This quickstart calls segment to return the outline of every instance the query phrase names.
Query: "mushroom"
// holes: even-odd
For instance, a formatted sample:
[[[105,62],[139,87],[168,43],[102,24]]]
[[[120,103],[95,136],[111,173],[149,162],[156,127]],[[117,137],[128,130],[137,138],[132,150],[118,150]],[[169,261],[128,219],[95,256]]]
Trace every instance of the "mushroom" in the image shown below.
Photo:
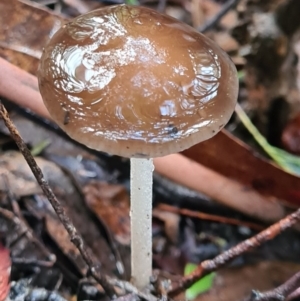
[[[139,289],[143,289],[149,284],[152,268],[152,188],[153,158],[179,152],[213,136],[227,123],[233,112],[237,100],[238,82],[235,66],[227,55],[212,41],[187,25],[173,18],[147,8],[124,5],[117,5],[99,9],[78,17],[60,29],[52,38],[42,53],[39,71],[39,87],[45,104],[55,122],[72,138],[93,149],[129,158],[131,163],[131,217],[132,281]]]

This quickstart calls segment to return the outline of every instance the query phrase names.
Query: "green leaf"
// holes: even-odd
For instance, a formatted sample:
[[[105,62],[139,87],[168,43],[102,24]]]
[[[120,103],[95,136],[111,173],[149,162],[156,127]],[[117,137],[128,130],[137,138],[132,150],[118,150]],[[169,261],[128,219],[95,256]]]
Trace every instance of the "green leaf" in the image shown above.
[[[256,141],[269,156],[284,170],[289,173],[293,174],[300,175],[300,157],[291,154],[283,150],[273,146],[269,144],[264,136],[259,132],[250,119],[244,111],[239,104],[237,104],[235,110],[236,113],[243,124],[247,129]]]
[[[137,0],[125,0],[125,3],[128,5],[138,5],[139,4]]]
[[[196,298],[199,294],[206,292],[212,287],[214,279],[216,275],[215,273],[211,273],[201,279],[194,284],[188,289],[187,289],[185,293],[187,300],[192,300]],[[185,267],[184,274],[184,275],[188,275],[194,271],[197,267],[197,265],[191,263],[187,263]]]
[[[240,70],[239,72],[238,70],[238,77],[239,81],[243,81],[245,77],[245,71],[244,70]]]
[[[42,151],[52,142],[49,140],[45,140],[43,141],[42,141],[36,145],[32,147],[31,153],[33,156],[37,156],[42,153]]]

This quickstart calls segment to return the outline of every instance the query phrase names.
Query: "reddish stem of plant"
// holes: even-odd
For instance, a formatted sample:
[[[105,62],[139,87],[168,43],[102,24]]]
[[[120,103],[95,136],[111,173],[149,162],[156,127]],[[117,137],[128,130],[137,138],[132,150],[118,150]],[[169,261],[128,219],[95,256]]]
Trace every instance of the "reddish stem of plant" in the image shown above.
[[[4,301],[6,298],[9,292],[10,288],[10,278],[11,264],[11,260],[9,250],[6,248],[0,243],[0,301]]]
[[[172,206],[164,204],[160,204],[157,208],[161,210],[179,214],[194,218],[222,223],[231,225],[242,226],[248,227],[254,230],[260,231],[263,230],[263,226],[260,225],[256,223],[249,222],[245,222],[237,219],[205,213],[197,211],[187,209],[183,208],[179,208]]]

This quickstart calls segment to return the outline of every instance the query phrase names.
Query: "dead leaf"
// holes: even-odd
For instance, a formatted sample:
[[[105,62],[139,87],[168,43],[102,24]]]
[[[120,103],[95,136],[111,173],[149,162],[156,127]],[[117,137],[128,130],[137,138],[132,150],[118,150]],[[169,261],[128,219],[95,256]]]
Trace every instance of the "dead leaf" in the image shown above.
[[[67,232],[64,227],[55,215],[47,214],[45,219],[46,223],[45,222],[46,229],[51,238],[52,238],[60,248],[63,253],[68,257],[77,268],[80,272],[82,276],[85,276],[88,270],[87,266],[83,260],[78,250],[75,246],[70,240],[70,238]],[[89,254],[91,254],[91,250],[87,247]]]
[[[226,176],[239,181],[265,195],[272,195],[284,200],[290,204],[296,205],[300,205],[300,178],[292,175],[285,172],[256,153],[247,145],[226,131],[222,131],[210,140],[201,143],[183,152],[184,155]]]
[[[268,223],[276,221],[282,218],[285,214],[285,210],[280,202],[272,197],[267,198],[261,195],[251,188],[218,173],[190,159],[178,154],[174,154],[161,158],[154,158],[154,162],[155,170],[164,176],[189,188],[204,194],[224,205],[247,215]]]
[[[102,182],[94,182],[96,181],[90,183],[83,188],[83,191],[85,195],[85,199],[88,206],[107,226],[114,235],[118,242],[124,245],[130,245],[130,229],[129,206],[130,208],[129,196],[124,186],[120,185],[113,185]]]
[[[239,46],[236,40],[227,32],[215,32],[217,33],[213,33],[212,36],[213,40],[217,42],[217,43],[224,51],[229,52],[233,52],[238,50]]]
[[[0,27],[0,46],[4,54],[6,49],[15,51],[26,55],[36,59],[40,58],[44,46],[52,35],[63,25],[63,19],[46,10],[40,6],[25,1],[9,0],[1,0],[0,5],[0,23],[5,25]]]
[[[42,191],[23,156],[18,152],[10,151],[12,152],[6,152],[0,155],[0,191],[6,191],[9,189],[10,192],[17,197],[26,196],[36,194],[40,194]],[[50,183],[50,187],[51,186],[61,187],[59,191],[63,191],[66,193],[71,193],[75,191],[71,183],[65,176],[59,167],[55,164],[40,157],[35,157],[36,161],[39,166],[43,172],[46,180]]]
[[[43,49],[50,37],[63,25],[65,21],[63,17],[55,14],[41,6],[25,0],[24,1],[12,0],[0,0],[0,24],[6,24],[0,27],[0,57],[4,58],[15,65],[20,67],[28,72],[32,74],[36,74],[40,57]]]
[[[153,217],[154,217],[164,222],[165,226],[164,228],[166,235],[170,241],[174,244],[177,244],[179,236],[179,226],[180,218],[179,214],[162,210],[159,209],[161,208],[154,208],[153,211]]]

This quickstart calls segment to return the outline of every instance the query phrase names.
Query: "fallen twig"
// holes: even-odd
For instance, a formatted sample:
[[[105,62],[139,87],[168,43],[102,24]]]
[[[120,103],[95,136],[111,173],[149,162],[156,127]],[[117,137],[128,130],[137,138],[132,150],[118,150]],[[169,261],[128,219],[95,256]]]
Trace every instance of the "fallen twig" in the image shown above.
[[[176,296],[176,295],[189,287],[201,278],[213,271],[214,271],[222,267],[240,255],[253,249],[260,246],[263,243],[272,239],[287,229],[295,225],[300,219],[300,208],[298,210],[282,219],[256,235],[242,242],[212,259],[203,261],[197,268],[194,272],[182,278],[176,287],[172,288],[169,292],[169,296]],[[262,301],[266,301],[266,299],[262,299]]]
[[[45,179],[41,170],[35,161],[31,153],[27,147],[25,143],[21,137],[18,131],[10,119],[6,110],[2,103],[0,103],[0,115],[2,118],[12,137],[18,146],[34,175],[41,188],[46,196],[53,207],[57,215],[67,231],[73,244],[77,247],[81,255],[88,266],[91,274],[94,279],[102,286],[106,293],[110,298],[114,298],[116,294],[112,285],[107,281],[106,277],[102,275],[97,271],[93,262],[89,255],[86,251],[83,240],[79,234],[63,208]]]
[[[53,254],[49,261],[32,259],[33,258],[26,259],[28,258],[19,258],[13,257],[12,259],[12,263],[18,265],[24,265],[37,267],[50,268],[54,266],[55,261],[51,259],[54,258],[55,260],[55,256]]]
[[[286,301],[288,301],[295,300],[295,299],[299,300],[300,294],[300,287],[298,288],[293,292],[289,295],[288,296],[286,299]]]
[[[238,4],[240,0],[230,0],[225,3],[217,14],[197,30],[203,33],[213,28],[228,12]]]
[[[245,301],[282,301],[284,300],[300,286],[300,272],[298,272],[285,282],[285,283],[274,289],[266,292],[261,293],[261,292],[253,290],[251,295],[247,298],[246,297]]]
[[[251,222],[247,222],[232,218],[210,214],[192,210],[181,208],[179,208],[165,204],[161,204],[155,208],[165,211],[179,214],[184,215],[190,217],[198,218],[204,220],[212,221],[227,224],[241,226],[249,227],[250,228],[259,231],[263,229],[264,228],[260,225],[256,223]]]

